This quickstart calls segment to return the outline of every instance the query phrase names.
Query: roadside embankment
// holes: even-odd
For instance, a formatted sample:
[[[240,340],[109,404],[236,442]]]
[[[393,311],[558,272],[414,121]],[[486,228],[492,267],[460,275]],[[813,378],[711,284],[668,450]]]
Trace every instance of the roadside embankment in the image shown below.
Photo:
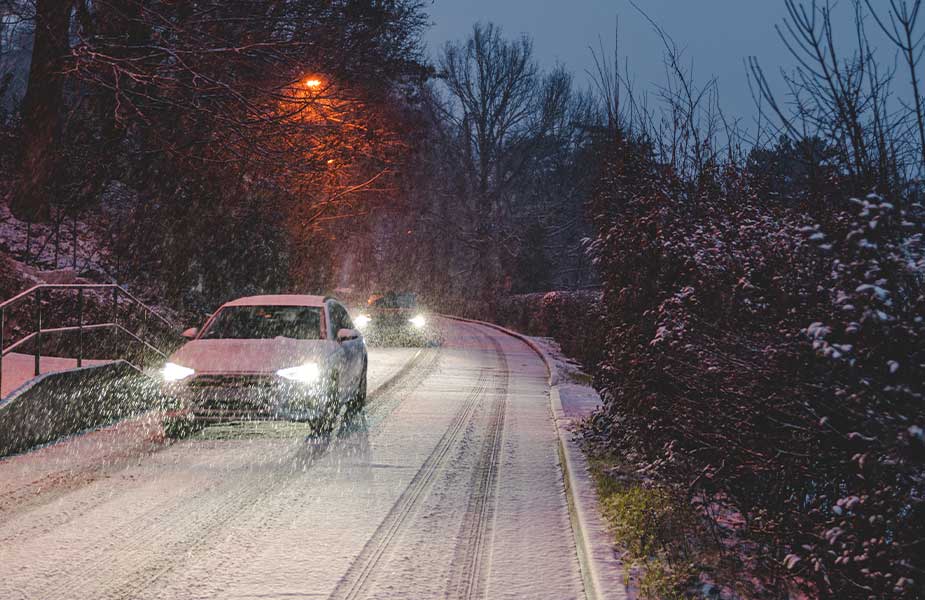
[[[151,409],[158,405],[160,394],[154,382],[123,361],[42,375],[16,390],[0,404],[0,457],[14,453],[88,429],[97,427]]]

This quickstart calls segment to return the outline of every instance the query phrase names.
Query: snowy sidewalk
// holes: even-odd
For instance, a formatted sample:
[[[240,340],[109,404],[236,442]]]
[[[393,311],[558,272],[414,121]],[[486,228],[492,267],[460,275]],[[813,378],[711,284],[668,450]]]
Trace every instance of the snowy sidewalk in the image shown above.
[[[599,500],[586,457],[576,438],[577,428],[581,421],[592,415],[601,405],[601,400],[596,390],[579,382],[587,378],[576,364],[564,357],[554,341],[543,338],[530,338],[543,351],[551,372],[551,404],[558,434],[577,548],[584,573],[586,593],[589,600],[624,600],[636,597],[627,586],[627,569],[614,546],[613,538],[601,513]]]
[[[0,384],[0,401],[4,398],[34,377],[34,356],[17,353],[11,353],[3,357],[2,366],[2,384]],[[77,367],[77,359],[69,358],[48,357],[42,356],[40,360],[40,374],[44,374],[69,370]],[[112,361],[100,360],[91,360],[85,359],[82,366],[92,366],[104,364]]]

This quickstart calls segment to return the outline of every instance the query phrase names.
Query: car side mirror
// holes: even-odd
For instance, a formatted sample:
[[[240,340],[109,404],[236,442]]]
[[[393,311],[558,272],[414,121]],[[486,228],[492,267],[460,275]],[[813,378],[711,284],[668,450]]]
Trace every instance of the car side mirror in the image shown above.
[[[354,329],[345,328],[338,330],[336,337],[338,342],[342,342],[356,339],[360,337],[359,332]]]
[[[182,332],[181,337],[192,340],[198,335],[199,329],[195,327],[191,327],[193,328],[189,328]]]

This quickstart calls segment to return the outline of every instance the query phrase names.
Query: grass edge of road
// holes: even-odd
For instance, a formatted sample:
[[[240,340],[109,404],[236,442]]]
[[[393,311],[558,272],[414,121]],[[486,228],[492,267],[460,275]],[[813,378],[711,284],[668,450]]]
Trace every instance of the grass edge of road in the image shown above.
[[[693,515],[683,502],[677,502],[670,490],[623,477],[626,472],[624,465],[615,457],[583,444],[583,448],[588,460],[589,471],[597,491],[601,512],[606,522],[614,544],[623,551],[623,557],[630,571],[624,575],[624,582],[628,587],[635,584],[639,597],[649,600],[680,600],[686,596],[681,591],[692,576],[690,565],[679,561],[673,556],[665,534],[682,528],[686,536]]]
[[[559,438],[559,450],[575,537],[589,598],[664,600],[678,600],[691,597],[715,598],[738,597],[738,586],[727,583],[736,581],[735,558],[718,543],[715,534],[710,532],[689,498],[682,493],[640,475],[632,466],[601,444],[595,444],[595,410],[580,417],[566,416],[560,395],[582,394],[576,388],[597,399],[599,411],[602,403],[591,379],[577,363],[565,356],[553,339],[525,337],[529,344],[538,346],[548,369],[557,371],[556,384],[551,386],[551,406]]]

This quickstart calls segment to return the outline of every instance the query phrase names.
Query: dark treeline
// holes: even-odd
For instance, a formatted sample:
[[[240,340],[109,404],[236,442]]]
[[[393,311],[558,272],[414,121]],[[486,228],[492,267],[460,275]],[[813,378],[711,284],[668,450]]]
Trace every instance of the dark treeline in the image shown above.
[[[568,314],[548,315],[592,370],[606,405],[594,426],[595,441],[624,460],[628,477],[693,507],[734,573],[725,580],[746,597],[782,597],[797,587],[815,598],[920,598],[925,582],[925,437],[925,298],[923,288],[925,117],[920,82],[924,27],[920,0],[849,3],[857,15],[852,47],[841,47],[828,2],[785,0],[790,16],[778,29],[796,64],[779,91],[756,60],[746,61],[756,102],[756,127],[742,128],[723,113],[718,84],[695,80],[670,36],[653,24],[665,44],[666,80],[653,92],[632,87],[622,56],[598,51],[593,88],[584,92],[562,68],[540,69],[528,38],[512,38],[491,24],[476,25],[467,39],[445,46],[430,65],[421,46],[427,3],[410,0],[288,0],[174,2],[140,0],[0,1],[0,189],[8,206],[0,255],[43,269],[73,267],[82,274],[125,282],[183,313],[201,314],[230,297],[252,292],[411,289],[439,308],[491,317],[516,294],[596,287],[554,304]],[[678,540],[663,539],[681,591],[697,582],[697,548],[677,555]],[[891,46],[873,49],[871,33]]]
[[[0,157],[5,196],[22,243],[5,244],[17,259],[44,268],[69,267],[150,289],[170,305],[197,311],[242,292],[273,289],[410,288],[444,305],[463,297],[473,308],[492,305],[497,292],[584,286],[595,280],[579,241],[592,231],[583,209],[593,170],[583,155],[592,118],[588,95],[576,93],[570,75],[560,70],[544,74],[536,64],[529,39],[508,40],[493,25],[477,26],[470,40],[446,47],[436,65],[424,61],[419,37],[426,20],[423,3],[414,0],[184,3],[119,0],[32,3],[6,0],[0,4],[3,134],[8,141]],[[73,243],[78,231],[93,242]]]
[[[36,222],[34,243],[13,248],[18,258],[45,268],[63,266],[104,271],[105,276],[155,291],[168,304],[195,309],[211,308],[220,299],[243,292],[294,287],[324,289],[334,279],[333,248],[349,238],[348,219],[394,200],[396,174],[416,134],[422,84],[429,70],[420,59],[418,36],[425,21],[417,2],[310,1],[294,2],[143,2],[134,0],[54,1],[0,3],[0,57],[4,113],[2,167],[6,201],[19,224]],[[59,260],[59,239],[70,224],[86,238],[69,263]],[[53,262],[40,249],[47,249],[49,236],[56,249]]]
[[[384,230],[377,239],[385,239],[384,250],[369,257],[367,286],[397,285],[419,290],[435,304],[460,312],[491,313],[500,295],[556,289],[574,289],[597,282],[581,241],[591,235],[591,224],[585,210],[598,162],[590,155],[592,135],[599,127],[599,115],[591,94],[577,91],[571,75],[559,68],[544,73],[536,63],[529,38],[508,39],[497,26],[477,24],[468,39],[447,45],[439,52],[433,80],[424,90],[426,100],[422,114],[427,130],[416,142],[414,154],[406,168],[400,210],[376,225]]]

